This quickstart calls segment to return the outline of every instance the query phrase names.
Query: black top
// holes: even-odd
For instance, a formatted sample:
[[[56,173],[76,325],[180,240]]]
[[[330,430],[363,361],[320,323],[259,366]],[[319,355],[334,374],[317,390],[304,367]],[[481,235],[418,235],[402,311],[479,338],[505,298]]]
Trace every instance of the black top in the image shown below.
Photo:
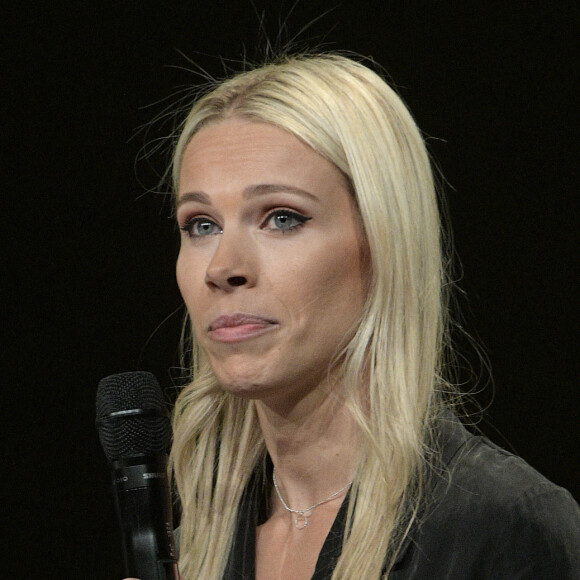
[[[440,420],[441,462],[444,468],[433,475],[425,511],[403,546],[390,577],[394,580],[418,579],[451,580],[491,579],[500,580],[533,579],[580,580],[580,510],[570,493],[550,482],[518,457],[498,447],[485,438],[469,434],[457,419],[449,413]],[[263,519],[264,499],[270,496],[262,486],[251,485],[241,508],[233,549],[223,580],[254,580],[256,527]],[[330,578],[340,552],[348,502],[344,500],[320,553],[312,580],[325,580]]]

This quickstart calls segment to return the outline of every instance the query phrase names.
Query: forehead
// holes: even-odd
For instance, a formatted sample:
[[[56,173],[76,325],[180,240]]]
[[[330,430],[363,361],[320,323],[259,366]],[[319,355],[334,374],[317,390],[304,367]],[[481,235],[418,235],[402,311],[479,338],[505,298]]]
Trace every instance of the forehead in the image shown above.
[[[291,133],[271,124],[235,118],[210,124],[194,135],[186,147],[180,163],[178,193],[189,189],[199,181],[223,181],[227,178],[266,180],[270,183],[284,178],[299,182],[332,180],[348,187],[348,180],[336,166]]]

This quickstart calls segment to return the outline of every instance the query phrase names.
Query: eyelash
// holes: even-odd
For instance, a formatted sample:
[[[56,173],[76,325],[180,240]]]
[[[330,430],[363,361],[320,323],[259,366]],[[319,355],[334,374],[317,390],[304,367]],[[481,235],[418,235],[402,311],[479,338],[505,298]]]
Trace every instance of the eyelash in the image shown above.
[[[189,238],[196,239],[224,232],[214,221],[206,217],[200,216],[195,216],[190,219],[182,226],[179,229],[185,233]],[[269,213],[262,223],[259,229],[268,229],[264,226],[274,218],[283,216],[297,222],[286,229],[276,228],[268,228],[272,231],[277,231],[283,234],[294,232],[301,227],[312,218],[303,215],[292,210],[284,209],[278,209]],[[201,223],[211,224],[218,228],[220,232],[208,234],[206,236],[193,233],[193,228]]]
[[[272,228],[272,231],[278,231],[283,234],[295,231],[300,228],[304,226],[306,222],[313,218],[308,217],[294,211],[287,209],[278,209],[269,213],[269,214],[263,222],[262,227],[273,219],[277,217],[283,216],[295,221],[296,223],[286,229],[276,228]]]
[[[189,238],[196,239],[206,236],[198,235],[194,235],[193,229],[196,225],[204,223],[211,224],[218,227],[211,219],[204,217],[198,216],[188,219],[184,225],[179,228],[182,232],[183,231]],[[222,232],[221,227],[218,233]],[[215,233],[213,234],[207,234],[210,235],[218,235]]]

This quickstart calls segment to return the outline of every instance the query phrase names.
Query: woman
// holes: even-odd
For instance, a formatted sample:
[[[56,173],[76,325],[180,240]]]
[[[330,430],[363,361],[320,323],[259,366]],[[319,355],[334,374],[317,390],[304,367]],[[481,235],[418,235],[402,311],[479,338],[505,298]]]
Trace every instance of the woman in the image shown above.
[[[443,362],[447,324],[446,280],[438,208],[429,161],[421,136],[405,106],[379,76],[361,64],[339,55],[294,57],[233,77],[198,100],[187,118],[175,150],[174,168],[177,214],[182,240],[176,275],[193,327],[193,382],[181,392],[175,408],[172,462],[183,511],[180,533],[180,569],[184,578],[331,579],[426,578],[572,578],[580,570],[578,508],[567,492],[550,483],[519,459],[466,432],[447,407]]]

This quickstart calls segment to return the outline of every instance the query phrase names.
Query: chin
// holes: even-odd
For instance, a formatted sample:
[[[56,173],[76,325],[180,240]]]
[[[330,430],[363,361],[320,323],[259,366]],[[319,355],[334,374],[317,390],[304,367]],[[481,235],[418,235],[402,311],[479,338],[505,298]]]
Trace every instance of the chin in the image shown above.
[[[255,400],[260,399],[266,396],[270,393],[270,389],[268,387],[250,382],[245,382],[237,379],[235,382],[218,381],[223,390],[235,396],[245,399],[250,399]]]
[[[214,374],[222,390],[240,397],[250,399],[260,398],[261,394],[269,390],[267,386],[261,383],[253,373],[242,373],[238,367],[233,373],[224,372],[224,369],[214,369]]]

